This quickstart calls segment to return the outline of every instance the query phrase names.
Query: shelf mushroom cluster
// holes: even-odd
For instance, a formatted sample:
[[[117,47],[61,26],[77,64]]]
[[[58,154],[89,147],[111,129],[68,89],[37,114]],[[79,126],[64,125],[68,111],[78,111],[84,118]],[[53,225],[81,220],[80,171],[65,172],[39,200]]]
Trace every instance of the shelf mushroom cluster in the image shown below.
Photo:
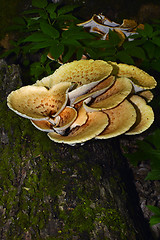
[[[101,39],[106,40],[108,39],[108,34],[110,30],[111,30],[115,32],[119,35],[122,41],[127,37],[129,37],[137,32],[136,31],[137,28],[144,29],[144,25],[142,24],[136,24],[138,23],[134,20],[124,19],[122,24],[117,23],[108,19],[108,18],[101,14],[96,15],[95,13],[90,20],[78,24],[78,26],[83,26],[87,31],[96,33],[100,34],[101,38]],[[128,38],[129,41],[133,40],[132,38]]]
[[[123,64],[118,64],[114,62],[107,62],[100,60],[80,60],[64,64],[57,69],[53,74],[38,81],[35,84],[23,87],[10,93],[7,99],[8,107],[19,115],[26,118],[30,119],[33,125],[40,130],[47,132],[50,139],[56,142],[73,145],[77,143],[83,143],[91,139],[106,139],[118,136],[122,134],[132,135],[141,133],[150,127],[154,120],[154,114],[152,108],[146,104],[152,100],[153,95],[149,89],[153,89],[156,85],[155,79],[145,72],[134,66]]]

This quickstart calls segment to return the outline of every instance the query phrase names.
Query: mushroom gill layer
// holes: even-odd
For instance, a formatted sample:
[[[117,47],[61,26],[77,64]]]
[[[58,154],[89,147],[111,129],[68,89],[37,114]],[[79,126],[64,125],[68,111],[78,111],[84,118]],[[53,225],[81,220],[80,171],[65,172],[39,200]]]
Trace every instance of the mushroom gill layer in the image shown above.
[[[150,127],[154,120],[154,114],[152,108],[147,103],[151,101],[154,96],[149,89],[156,87],[156,82],[154,78],[145,72],[133,66],[129,66],[125,64],[119,64],[111,62],[107,62],[100,60],[82,60],[64,64],[51,75],[32,85],[23,87],[10,93],[7,99],[8,107],[20,116],[30,119],[33,125],[39,130],[47,132],[49,138],[55,142],[73,145],[77,143],[83,143],[94,138],[97,139],[106,139],[118,136],[122,134],[130,135],[142,133]],[[135,90],[135,84],[140,89],[139,93]],[[73,88],[73,82],[77,84]]]

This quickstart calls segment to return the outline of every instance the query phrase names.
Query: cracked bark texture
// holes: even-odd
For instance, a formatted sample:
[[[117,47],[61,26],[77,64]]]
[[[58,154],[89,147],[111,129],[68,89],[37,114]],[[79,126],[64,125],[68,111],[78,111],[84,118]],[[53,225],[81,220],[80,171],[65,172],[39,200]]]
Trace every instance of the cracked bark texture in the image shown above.
[[[67,145],[55,143],[49,140],[45,133],[39,131],[33,127],[29,120],[21,118],[6,107],[6,96],[13,90],[22,85],[20,78],[19,67],[15,65],[7,66],[4,60],[0,60],[0,86],[1,108],[1,117],[0,136],[1,140],[0,149],[1,153],[0,162],[0,237],[2,240],[23,239],[27,240],[34,239],[40,239],[47,240],[51,239],[96,240],[100,239],[113,240],[153,240],[148,223],[144,219],[143,214],[139,205],[139,201],[133,179],[132,172],[121,152],[118,138],[104,141],[96,140],[89,141],[83,145],[77,145],[73,147]]]

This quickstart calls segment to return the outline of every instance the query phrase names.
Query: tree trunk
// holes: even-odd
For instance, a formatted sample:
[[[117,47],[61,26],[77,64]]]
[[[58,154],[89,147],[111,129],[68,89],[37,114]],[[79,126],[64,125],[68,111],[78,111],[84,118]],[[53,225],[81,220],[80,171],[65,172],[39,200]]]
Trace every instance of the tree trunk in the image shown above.
[[[121,153],[118,137],[110,140],[93,140],[88,142],[83,145],[70,146],[53,142],[47,137],[45,133],[39,131],[33,127],[29,120],[20,117],[7,108],[6,101],[6,97],[9,93],[21,85],[18,66],[14,65],[8,66],[2,59],[0,62],[0,67],[1,125],[1,142],[0,149],[1,153],[0,168],[0,238],[9,240],[16,239],[41,239],[45,240],[49,239],[80,240],[101,240],[105,239],[110,240],[151,240],[152,238],[148,223],[146,223],[140,208],[136,191],[133,181],[132,172],[129,168],[126,160]]]

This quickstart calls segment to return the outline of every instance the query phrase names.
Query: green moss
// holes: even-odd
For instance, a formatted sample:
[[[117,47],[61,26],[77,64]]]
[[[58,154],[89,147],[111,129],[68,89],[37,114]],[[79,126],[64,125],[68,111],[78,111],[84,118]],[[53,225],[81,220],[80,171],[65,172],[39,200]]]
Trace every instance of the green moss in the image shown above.
[[[66,148],[70,150],[66,158],[61,159],[60,154],[56,153],[57,144],[50,141],[46,134],[35,129],[32,125],[29,120],[21,118],[8,109],[5,102],[0,113],[0,118],[3,119],[2,124],[8,136],[8,143],[1,149],[0,171],[2,191],[0,198],[0,204],[4,210],[1,227],[6,226],[8,220],[10,224],[5,236],[7,240],[18,239],[22,239],[27,231],[32,232],[32,239],[43,239],[42,234],[51,218],[50,213],[54,211],[54,215],[64,223],[57,226],[55,235],[45,239],[72,239],[75,235],[82,239],[90,239],[95,229],[99,229],[103,232],[107,228],[116,233],[118,232],[123,240],[128,239],[124,236],[127,228],[124,223],[123,218],[117,209],[113,208],[111,199],[103,199],[101,202],[100,185],[100,181],[102,177],[102,168],[97,164],[89,163],[85,161],[89,157],[89,153],[82,148],[78,151],[80,154],[75,156],[74,148]],[[102,237],[97,230],[97,239],[108,239],[103,235]],[[113,176],[110,180],[116,188],[116,181]],[[64,145],[58,146],[63,149]],[[110,204],[108,207],[108,201]]]

